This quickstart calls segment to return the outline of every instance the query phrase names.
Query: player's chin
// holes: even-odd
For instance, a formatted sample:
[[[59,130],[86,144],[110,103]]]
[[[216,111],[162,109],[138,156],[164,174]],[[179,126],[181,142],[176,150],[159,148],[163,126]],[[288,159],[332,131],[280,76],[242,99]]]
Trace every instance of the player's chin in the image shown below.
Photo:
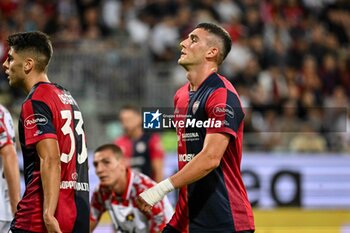
[[[108,186],[112,183],[106,178],[100,178],[100,181],[101,185],[106,186]]]
[[[14,80],[10,78],[10,75],[8,78],[9,86],[14,87],[18,87],[18,85]]]

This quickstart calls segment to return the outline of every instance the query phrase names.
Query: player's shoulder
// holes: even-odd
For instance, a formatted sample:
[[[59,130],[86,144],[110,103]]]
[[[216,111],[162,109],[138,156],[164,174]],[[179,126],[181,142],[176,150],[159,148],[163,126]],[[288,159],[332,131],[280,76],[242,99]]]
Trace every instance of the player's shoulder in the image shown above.
[[[108,199],[111,194],[112,196],[112,192],[111,189],[107,187],[100,184],[94,188],[93,193],[95,195],[101,196],[103,200],[104,199]]]
[[[132,184],[135,188],[137,190],[140,192],[141,192],[155,185],[157,183],[148,176],[138,171],[132,170],[133,175],[133,179]]]
[[[217,78],[217,83],[219,83],[220,84],[215,86],[213,93],[215,92],[216,94],[221,93],[223,93],[230,92],[230,93],[238,96],[238,94],[235,88],[231,82],[225,77],[219,74],[215,74]]]
[[[175,94],[175,97],[180,96],[184,94],[187,94],[189,90],[189,83],[187,83],[185,84],[178,89]]]
[[[130,141],[131,141],[131,139],[125,135],[122,135],[118,137],[114,140],[114,144],[118,145],[119,146],[124,144]]]
[[[66,89],[59,85],[55,83],[47,82],[40,82],[33,86],[33,87],[28,96],[27,99],[40,99],[44,98],[45,99],[49,99],[53,97],[58,95],[58,93],[69,93]]]
[[[9,113],[7,109],[8,108],[6,108],[2,105],[0,103],[0,119],[3,119],[6,115],[7,114]]]

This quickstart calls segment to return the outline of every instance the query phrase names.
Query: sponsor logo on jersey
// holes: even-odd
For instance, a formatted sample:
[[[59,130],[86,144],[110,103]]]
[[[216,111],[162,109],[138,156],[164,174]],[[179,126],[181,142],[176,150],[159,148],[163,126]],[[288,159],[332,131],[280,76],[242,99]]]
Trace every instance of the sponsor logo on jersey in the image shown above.
[[[34,136],[35,137],[41,135],[43,132],[44,131],[38,130],[34,133],[33,137]]]
[[[182,140],[185,141],[195,141],[199,140],[199,134],[196,132],[192,132],[194,133],[183,133],[182,136]]]
[[[195,155],[196,154],[179,154],[178,156],[178,160],[181,162],[188,162],[192,160]]]
[[[37,125],[46,125],[48,122],[48,120],[44,115],[40,114],[36,113],[38,114],[33,114],[29,116],[24,120],[24,124],[25,128],[30,129],[34,128]]]
[[[234,112],[233,108],[229,105],[220,103],[221,104],[217,104],[213,109],[213,114],[218,117],[221,117],[226,115],[230,117],[231,118],[235,117],[234,116]]]
[[[77,191],[89,191],[89,184],[85,182],[68,181],[61,181],[60,188],[61,189],[73,189]]]

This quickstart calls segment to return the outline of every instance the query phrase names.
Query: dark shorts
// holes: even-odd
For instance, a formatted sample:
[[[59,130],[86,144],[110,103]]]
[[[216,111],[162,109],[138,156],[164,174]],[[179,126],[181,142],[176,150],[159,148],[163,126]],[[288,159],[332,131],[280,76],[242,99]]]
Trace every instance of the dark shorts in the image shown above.
[[[164,228],[162,232],[163,233],[182,233],[168,224],[164,227]]]
[[[182,233],[168,224],[164,227],[164,228],[162,232],[163,233]],[[235,233],[252,233],[256,232],[253,230],[247,230],[245,231],[240,231]]]
[[[22,230],[21,229],[11,228],[9,232],[10,233],[34,233],[34,232]]]

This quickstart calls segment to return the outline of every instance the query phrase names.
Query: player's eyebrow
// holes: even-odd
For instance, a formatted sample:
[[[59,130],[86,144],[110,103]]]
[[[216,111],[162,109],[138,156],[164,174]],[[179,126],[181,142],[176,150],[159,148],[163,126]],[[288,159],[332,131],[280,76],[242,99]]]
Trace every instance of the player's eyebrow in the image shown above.
[[[190,34],[189,36],[191,40],[195,40],[193,39],[197,40],[200,38],[198,36],[194,34]]]

